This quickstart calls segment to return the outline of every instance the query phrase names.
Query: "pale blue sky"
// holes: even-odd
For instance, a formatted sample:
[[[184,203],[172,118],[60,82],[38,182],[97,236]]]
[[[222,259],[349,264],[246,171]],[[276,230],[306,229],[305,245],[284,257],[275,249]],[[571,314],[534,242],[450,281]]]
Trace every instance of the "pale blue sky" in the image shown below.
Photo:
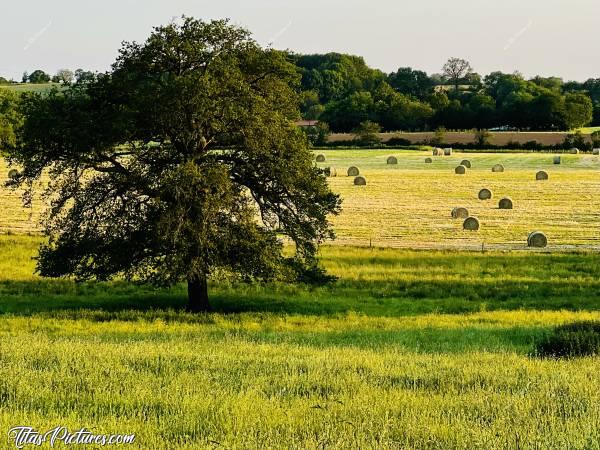
[[[60,0],[51,1],[29,0],[4,6],[0,19],[0,40],[1,44],[0,75],[19,79],[23,71],[41,68],[53,74],[59,68],[107,70],[115,57],[122,40],[144,41],[153,26],[169,22],[171,18],[184,14],[206,19],[229,17],[234,22],[250,29],[258,41],[264,45],[273,40],[276,48],[286,48],[303,53],[344,52],[362,55],[371,66],[390,71],[402,66],[411,66],[431,73],[438,72],[448,57],[455,56],[469,59],[476,71],[483,74],[496,70],[511,72],[518,70],[530,77],[536,74],[561,76],[566,79],[584,80],[591,77],[600,77],[600,60],[598,56],[600,0],[421,0],[409,2],[389,0],[307,0],[290,2],[279,0],[167,0],[106,0],[102,1]]]

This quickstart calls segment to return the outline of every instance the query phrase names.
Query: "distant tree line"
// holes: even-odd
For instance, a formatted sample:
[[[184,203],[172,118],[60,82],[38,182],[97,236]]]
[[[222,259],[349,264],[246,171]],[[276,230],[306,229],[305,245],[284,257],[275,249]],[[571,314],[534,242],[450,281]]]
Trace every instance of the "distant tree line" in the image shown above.
[[[93,72],[80,69],[75,70],[74,72],[69,69],[61,69],[57,71],[55,75],[52,76],[39,68],[31,73],[24,72],[21,81],[23,83],[40,84],[51,83],[71,84],[69,83],[84,81],[89,81],[96,78],[97,74]],[[0,76],[0,84],[6,84],[17,83],[11,79],[10,81]]]
[[[426,131],[440,129],[459,130],[482,129],[513,129],[538,131],[569,130],[590,125],[600,125],[600,79],[590,79],[584,82],[564,81],[560,78],[538,76],[528,80],[517,72],[511,74],[494,72],[483,77],[474,71],[468,61],[451,57],[444,65],[440,74],[431,74],[405,66],[389,74],[368,66],[362,57],[336,53],[309,55],[286,53],[288,60],[296,65],[300,80],[298,87],[301,113],[304,119],[322,121],[321,130],[312,131],[322,138],[326,132],[354,132],[364,123],[376,124],[384,131]],[[101,75],[90,71],[61,69],[53,76],[41,70],[23,74],[22,82],[36,84],[51,82],[64,85],[93,81]],[[1,77],[0,84],[15,83]]]
[[[298,68],[301,78],[301,111],[305,119],[318,119],[327,123],[333,132],[352,132],[364,122],[378,123],[384,131],[406,130],[411,131],[433,130],[442,127],[449,129],[487,129],[499,127],[526,130],[568,130],[593,124],[600,125],[600,79],[590,79],[582,83],[573,81],[566,82],[556,77],[536,77],[528,80],[518,73],[494,72],[484,77],[474,72],[467,61],[453,57],[443,66],[442,73],[431,75],[405,66],[390,74],[368,67],[362,57],[332,53],[322,55],[288,55]]]

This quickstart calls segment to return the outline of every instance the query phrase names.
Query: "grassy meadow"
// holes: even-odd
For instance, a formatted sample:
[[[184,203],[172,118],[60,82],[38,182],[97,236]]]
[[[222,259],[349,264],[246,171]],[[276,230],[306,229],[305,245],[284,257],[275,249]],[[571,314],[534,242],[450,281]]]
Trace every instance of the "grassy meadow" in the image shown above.
[[[8,234],[0,235],[0,429],[28,424],[44,431],[61,424],[73,430],[85,426],[97,433],[136,433],[136,449],[352,448],[511,449],[600,449],[600,359],[589,357],[570,360],[539,359],[532,352],[535,343],[557,325],[578,320],[600,320],[600,255],[597,251],[600,226],[600,158],[586,155],[564,155],[562,166],[552,166],[552,154],[456,154],[425,165],[426,152],[332,151],[324,152],[330,165],[341,171],[356,164],[368,180],[367,187],[355,187],[346,175],[330,179],[333,189],[344,196],[344,212],[333,221],[340,241],[321,249],[322,264],[339,280],[322,288],[274,283],[245,285],[213,281],[210,290],[215,312],[196,316],[183,312],[186,288],[156,289],[124,282],[94,283],[42,279],[34,274],[40,200],[30,212],[20,209],[17,194],[0,189],[0,231]],[[483,221],[479,233],[466,233],[449,216],[453,206],[466,206]],[[542,252],[525,250],[527,232],[539,229],[547,233],[552,246]],[[473,168],[466,176],[454,175],[453,168],[464,158],[472,160]],[[514,211],[498,211],[497,200],[507,194],[516,202]],[[494,201],[480,203],[476,195],[481,186],[493,189]],[[534,182],[537,169],[550,171],[549,182]],[[398,166],[387,166],[384,159],[392,153],[400,157]],[[491,174],[492,164],[504,163],[506,173]],[[4,440],[0,448],[13,448]]]
[[[160,291],[119,282],[78,284],[67,280],[42,280],[33,275],[33,256],[41,238],[25,236],[0,237],[0,426],[5,429],[16,424],[34,424],[42,430],[60,424],[72,427],[87,426],[100,433],[121,430],[135,434],[139,448],[598,448],[600,437],[600,361],[596,358],[562,361],[538,359],[530,355],[534,343],[554,325],[581,319],[600,319],[600,256],[593,254],[540,254],[444,252],[324,247],[322,262],[340,281],[325,287],[212,284],[215,313],[197,316],[179,312],[185,296],[182,286]]]
[[[0,85],[0,89],[4,89],[9,90],[16,93],[27,92],[31,92],[44,93],[49,91],[54,88],[63,89],[59,83],[17,83],[15,84]]]

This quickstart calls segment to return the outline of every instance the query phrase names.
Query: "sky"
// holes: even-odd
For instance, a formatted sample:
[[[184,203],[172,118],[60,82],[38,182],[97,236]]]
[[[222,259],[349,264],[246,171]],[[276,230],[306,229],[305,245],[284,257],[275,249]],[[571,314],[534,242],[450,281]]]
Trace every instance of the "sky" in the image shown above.
[[[11,2],[9,7],[5,6],[0,17],[0,76],[20,80],[22,73],[40,68],[52,74],[61,68],[108,71],[123,41],[144,41],[155,26],[167,23],[184,14],[204,19],[230,18],[233,23],[249,29],[259,43],[300,53],[342,52],[363,56],[370,66],[389,72],[407,66],[437,74],[449,56],[468,59],[475,70],[482,75],[498,70],[511,73],[517,70],[527,76],[559,76],[567,80],[583,81],[589,78],[600,78],[600,60],[598,56],[600,0],[421,0],[408,2],[400,0],[299,0],[294,2],[281,0],[103,0],[91,2],[82,0],[30,0],[26,2]]]

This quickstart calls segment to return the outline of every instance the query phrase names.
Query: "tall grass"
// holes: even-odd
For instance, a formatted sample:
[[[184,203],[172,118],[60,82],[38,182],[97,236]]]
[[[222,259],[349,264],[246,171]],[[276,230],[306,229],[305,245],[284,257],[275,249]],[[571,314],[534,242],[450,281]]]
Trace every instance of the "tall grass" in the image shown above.
[[[599,255],[592,254],[527,254],[443,252],[325,247],[320,257],[331,272],[341,277],[334,285],[313,289],[298,285],[234,285],[212,282],[211,290],[216,312],[196,316],[183,312],[184,286],[162,291],[123,282],[77,284],[69,280],[43,280],[33,274],[35,248],[41,238],[22,236],[0,237],[0,389],[0,429],[29,424],[43,431],[61,424],[74,430],[85,426],[98,433],[136,433],[136,448],[150,449],[249,448],[395,448],[598,448],[600,437],[600,359],[591,357],[564,361],[529,357],[532,346],[554,326],[574,321],[600,319]],[[6,440],[1,448],[12,448]]]

